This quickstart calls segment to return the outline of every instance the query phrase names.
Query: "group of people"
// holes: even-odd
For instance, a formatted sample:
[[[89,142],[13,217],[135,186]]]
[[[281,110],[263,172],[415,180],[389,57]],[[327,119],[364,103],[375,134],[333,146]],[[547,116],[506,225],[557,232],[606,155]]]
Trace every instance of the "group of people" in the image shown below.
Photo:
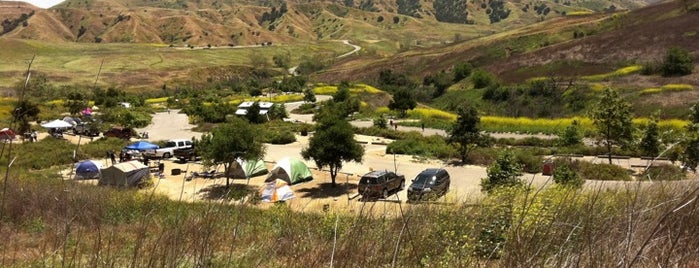
[[[126,150],[121,150],[119,154],[119,162],[124,162],[129,161],[133,158],[132,157]],[[111,164],[113,165],[117,163],[116,160],[116,153],[112,150],[108,151],[107,152],[107,158],[111,160]]]
[[[123,162],[130,161],[134,158],[131,154],[130,155],[126,149],[122,149],[119,154],[119,163]],[[112,166],[113,165],[117,163],[116,160],[116,155],[114,151],[110,150],[111,151],[107,151],[107,159],[108,157],[111,161]],[[149,165],[149,158],[144,155],[142,159],[143,164],[147,166]]]
[[[50,128],[49,130],[49,134],[54,137],[63,137],[63,129],[55,128]]]
[[[37,142],[38,140],[38,132],[35,130],[31,132],[26,132],[24,135],[25,140],[27,138],[28,138],[30,142]]]

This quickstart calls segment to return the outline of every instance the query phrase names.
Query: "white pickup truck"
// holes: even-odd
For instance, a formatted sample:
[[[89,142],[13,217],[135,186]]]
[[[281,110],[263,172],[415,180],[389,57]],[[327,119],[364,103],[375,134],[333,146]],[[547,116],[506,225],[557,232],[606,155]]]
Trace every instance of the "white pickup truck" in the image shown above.
[[[164,147],[158,149],[146,151],[143,153],[149,158],[169,158],[173,156],[176,149],[192,148],[193,144],[191,140],[185,139],[177,139],[173,140],[169,140]]]

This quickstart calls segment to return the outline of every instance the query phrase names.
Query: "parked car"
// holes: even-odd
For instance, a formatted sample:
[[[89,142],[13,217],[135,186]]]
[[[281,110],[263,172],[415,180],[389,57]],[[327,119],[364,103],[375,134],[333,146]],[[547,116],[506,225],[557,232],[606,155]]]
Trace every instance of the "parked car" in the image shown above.
[[[126,127],[113,127],[107,131],[103,133],[103,136],[108,137],[115,137],[125,139],[129,139],[133,136],[135,136],[135,132],[133,129]]]
[[[193,148],[193,142],[188,139],[176,139],[174,140],[170,140],[161,148],[144,152],[144,155],[149,158],[171,158],[174,154],[174,150],[179,149]]]
[[[99,129],[94,124],[87,122],[77,123],[73,128],[73,133],[76,135],[82,135],[92,137],[99,136]]]
[[[392,191],[399,191],[405,188],[405,177],[390,171],[373,171],[362,176],[358,185],[359,193],[365,197],[372,196],[379,196],[386,199]]]
[[[439,168],[433,168],[429,169],[426,169],[417,175],[415,179],[412,180],[412,184],[408,187],[408,200],[413,201],[435,199],[445,195],[449,189],[450,183],[450,175],[445,169]]]
[[[185,148],[175,149],[173,153],[174,153],[174,156],[182,162],[193,161],[194,161],[201,158],[200,157],[195,149],[196,148],[191,147],[189,148]]]

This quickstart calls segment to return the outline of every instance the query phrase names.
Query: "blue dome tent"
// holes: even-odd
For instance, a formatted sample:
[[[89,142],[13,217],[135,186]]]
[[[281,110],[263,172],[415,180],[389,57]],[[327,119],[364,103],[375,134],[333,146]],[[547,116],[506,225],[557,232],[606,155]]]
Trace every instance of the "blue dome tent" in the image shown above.
[[[102,168],[102,164],[100,162],[93,160],[85,160],[77,164],[76,168],[75,179],[96,179],[100,177],[100,169]]]

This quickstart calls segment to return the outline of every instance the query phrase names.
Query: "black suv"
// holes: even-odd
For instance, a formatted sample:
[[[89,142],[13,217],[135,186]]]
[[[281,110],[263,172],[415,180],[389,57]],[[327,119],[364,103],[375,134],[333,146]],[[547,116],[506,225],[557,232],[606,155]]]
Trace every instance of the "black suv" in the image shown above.
[[[408,200],[412,201],[425,200],[434,198],[435,199],[441,197],[449,190],[450,182],[450,175],[445,169],[439,168],[430,168],[432,169],[427,169],[418,174],[408,189]]]
[[[390,192],[402,190],[405,186],[405,177],[390,171],[373,171],[361,177],[358,187],[359,193],[365,197],[372,196],[379,196],[383,198],[387,198]]]

